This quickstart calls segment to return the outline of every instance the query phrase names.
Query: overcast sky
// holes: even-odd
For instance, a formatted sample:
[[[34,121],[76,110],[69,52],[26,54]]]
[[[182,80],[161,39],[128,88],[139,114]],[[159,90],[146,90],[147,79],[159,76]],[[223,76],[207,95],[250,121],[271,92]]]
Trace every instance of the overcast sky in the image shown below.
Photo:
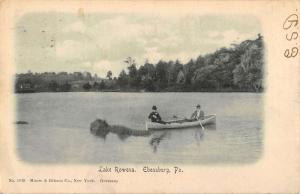
[[[238,43],[244,40],[256,38],[258,33],[261,33],[260,23],[256,18],[244,15],[236,16],[222,15],[216,16],[212,15],[200,16],[195,15],[177,16],[166,16],[134,14],[118,14],[96,13],[81,15],[66,13],[61,13],[52,12],[48,13],[34,13],[23,16],[16,25],[16,55],[17,73],[30,71],[34,72],[55,71],[53,72],[65,71],[69,72],[80,71],[88,71],[92,73],[96,73],[101,76],[105,76],[108,70],[112,70],[116,77],[121,70],[126,68],[126,64],[123,62],[126,57],[130,56],[136,59],[137,65],[143,64],[146,59],[154,63],[161,59],[166,60],[174,60],[179,59],[183,64],[192,58],[212,52],[224,46],[230,46],[231,43]]]

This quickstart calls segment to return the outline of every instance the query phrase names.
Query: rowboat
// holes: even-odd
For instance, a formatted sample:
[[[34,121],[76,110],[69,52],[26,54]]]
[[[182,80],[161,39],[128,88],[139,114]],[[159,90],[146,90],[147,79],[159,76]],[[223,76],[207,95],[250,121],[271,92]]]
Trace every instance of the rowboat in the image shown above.
[[[186,128],[198,126],[201,126],[200,123],[204,126],[204,125],[213,124],[216,122],[216,115],[214,114],[210,115],[205,116],[203,120],[191,121],[190,121],[186,119],[176,120],[168,121],[167,120],[165,124],[161,123],[152,122],[150,121],[146,121],[146,129],[148,130],[152,130],[169,129],[173,129]]]

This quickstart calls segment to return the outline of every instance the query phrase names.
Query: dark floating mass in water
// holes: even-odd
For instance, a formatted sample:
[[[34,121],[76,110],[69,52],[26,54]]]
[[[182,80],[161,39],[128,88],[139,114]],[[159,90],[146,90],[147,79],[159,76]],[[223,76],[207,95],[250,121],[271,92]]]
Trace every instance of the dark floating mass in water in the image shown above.
[[[24,121],[16,121],[15,124],[30,124],[28,122]]]
[[[91,133],[95,135],[100,137],[105,138],[109,132],[116,134],[121,138],[119,139],[125,139],[130,136],[148,136],[150,135],[149,131],[147,131],[131,129],[127,127],[118,125],[114,125],[110,126],[106,121],[101,119],[98,119],[91,123],[90,128]]]
[[[157,135],[158,134],[154,135],[151,131],[139,130],[131,129],[127,127],[118,125],[114,125],[110,126],[106,121],[101,119],[98,119],[91,123],[90,128],[91,133],[95,135],[104,139],[105,139],[109,132],[116,134],[119,138],[119,139],[123,141],[124,140],[131,136],[135,136],[146,137],[152,136],[150,139],[149,145],[152,147],[154,153],[156,153],[159,145],[162,139],[166,136],[167,132],[162,132],[164,133]]]
[[[164,131],[154,131],[148,130],[150,131],[132,129],[124,126],[116,125],[109,125],[106,121],[101,119],[97,119],[90,124],[90,130],[92,134],[98,137],[105,139],[106,137],[110,132],[116,134],[119,138],[119,139],[123,141],[124,140],[131,136],[148,137],[150,137],[149,144],[152,148],[154,153],[156,153],[160,143],[166,139],[170,138],[171,134],[171,130]],[[200,127],[200,129],[199,130],[195,130],[195,137],[197,142],[201,141],[203,137],[203,132]]]

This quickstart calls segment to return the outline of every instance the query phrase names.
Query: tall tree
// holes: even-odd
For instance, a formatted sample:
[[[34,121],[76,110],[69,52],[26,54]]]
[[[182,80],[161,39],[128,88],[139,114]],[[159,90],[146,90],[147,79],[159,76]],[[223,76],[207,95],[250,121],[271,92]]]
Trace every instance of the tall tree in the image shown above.
[[[128,68],[129,76],[129,86],[136,88],[139,87],[141,79],[139,75],[138,76],[138,71],[135,64],[131,64]]]
[[[117,82],[119,86],[123,88],[127,86],[128,84],[128,76],[124,70],[122,70],[119,75]]]
[[[257,91],[261,90],[262,86],[263,68],[263,57],[262,48],[260,48],[256,45],[252,45],[241,57],[241,61],[239,65],[235,68],[233,72],[234,74],[234,83],[239,86],[239,88],[246,90],[248,89],[252,90]]]
[[[106,84],[105,84],[104,80],[102,80],[99,85],[99,89],[102,90],[106,88]]]
[[[106,77],[110,80],[112,79],[112,74],[113,76],[112,71],[109,70],[107,73]]]
[[[159,90],[161,89],[165,89],[167,87],[168,81],[169,67],[168,63],[165,62],[161,60],[156,64],[156,80],[157,86]]]

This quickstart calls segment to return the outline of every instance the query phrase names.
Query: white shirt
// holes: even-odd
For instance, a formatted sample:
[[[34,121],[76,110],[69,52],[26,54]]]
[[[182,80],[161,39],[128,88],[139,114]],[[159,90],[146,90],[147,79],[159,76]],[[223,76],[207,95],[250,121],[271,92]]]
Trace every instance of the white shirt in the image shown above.
[[[201,110],[197,110],[196,118],[199,119],[200,118],[200,114]]]

